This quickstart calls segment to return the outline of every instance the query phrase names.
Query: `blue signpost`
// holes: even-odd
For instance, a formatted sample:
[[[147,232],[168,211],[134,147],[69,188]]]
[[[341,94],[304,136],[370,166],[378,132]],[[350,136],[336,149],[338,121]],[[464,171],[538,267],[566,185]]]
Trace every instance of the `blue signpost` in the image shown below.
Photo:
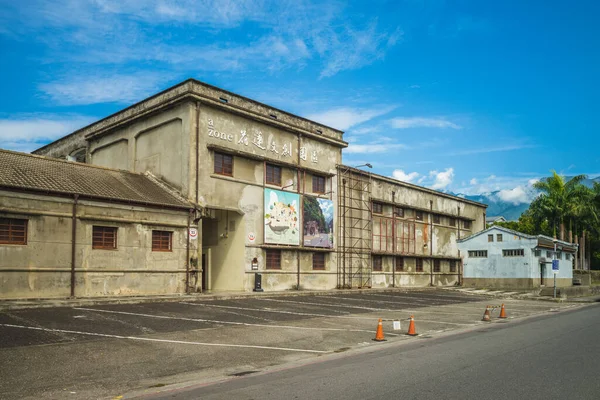
[[[552,269],[555,274],[559,272],[559,261],[558,259],[554,259],[553,261],[552,259]]]

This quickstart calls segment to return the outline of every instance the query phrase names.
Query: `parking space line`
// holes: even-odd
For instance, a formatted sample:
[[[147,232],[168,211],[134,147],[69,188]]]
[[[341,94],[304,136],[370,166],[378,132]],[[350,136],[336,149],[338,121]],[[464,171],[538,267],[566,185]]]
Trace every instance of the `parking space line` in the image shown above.
[[[0,326],[12,328],[26,329],[50,332],[56,332],[69,334],[93,336],[109,338],[133,340],[168,343],[204,346],[223,347],[246,348],[295,352],[317,353],[321,354],[328,353],[332,353],[329,351],[325,351],[305,349],[264,346],[215,343],[196,342],[175,340],[139,337],[133,336],[126,336],[116,335],[77,331],[56,329],[39,327],[26,326],[9,324],[0,324]]]
[[[108,313],[143,317],[161,319],[166,319],[187,321],[196,322],[204,322],[235,325],[248,326],[253,326],[271,328],[273,328],[303,330],[332,331],[368,332],[372,334],[373,330],[362,330],[354,329],[332,328],[309,327],[286,325],[260,324],[229,321],[215,320],[193,318],[177,317],[148,314],[119,311],[107,310],[77,307],[73,309],[103,313]]]
[[[318,303],[308,302],[303,302],[287,300],[279,299],[262,298],[258,298],[255,300],[266,301],[270,301],[277,302],[298,304],[305,305],[313,305],[320,306],[337,307],[350,308],[361,309],[369,311],[397,311],[392,309],[385,309],[369,307],[361,306],[357,306],[341,304]],[[312,297],[318,297],[317,295]],[[344,316],[339,316],[342,317]]]
[[[264,312],[277,313],[296,315],[307,316],[321,317],[330,318],[353,319],[375,319],[375,317],[363,317],[348,315],[332,315],[311,313],[307,313],[297,312],[282,310],[275,310],[264,308],[255,308],[239,307],[219,305],[203,303],[198,303],[180,302],[180,304],[184,304],[196,306],[201,306],[218,308],[233,309]],[[387,311],[385,310],[376,310],[379,311]],[[393,310],[386,310],[389,311],[395,311]]]

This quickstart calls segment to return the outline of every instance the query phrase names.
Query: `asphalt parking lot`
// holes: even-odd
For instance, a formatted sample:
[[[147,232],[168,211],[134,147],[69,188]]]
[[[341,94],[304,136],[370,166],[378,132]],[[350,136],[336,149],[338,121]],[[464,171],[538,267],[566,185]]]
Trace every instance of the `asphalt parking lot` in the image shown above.
[[[492,314],[495,323],[576,306],[572,304],[495,298],[465,294],[457,291],[428,289],[424,290],[404,290],[300,296],[269,296],[207,301],[195,296],[183,301],[174,302],[26,309],[0,312],[0,398],[113,398],[144,389],[151,391],[168,385],[191,381],[199,382],[246,374],[290,362],[299,361],[356,348],[383,345],[373,341],[378,319],[382,317],[386,339],[392,341],[426,339],[442,332],[486,324],[481,319],[486,306],[506,303],[509,320],[495,320],[500,310],[494,310]],[[409,315],[415,315],[417,338],[406,335]],[[393,330],[393,320],[400,321],[400,330]]]

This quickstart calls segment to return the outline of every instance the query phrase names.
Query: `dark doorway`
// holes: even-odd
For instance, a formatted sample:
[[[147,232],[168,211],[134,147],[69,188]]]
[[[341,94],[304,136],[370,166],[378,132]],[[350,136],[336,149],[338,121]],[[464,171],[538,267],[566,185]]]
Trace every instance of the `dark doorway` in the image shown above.
[[[208,275],[206,258],[206,254],[204,252],[202,255],[202,276],[201,278],[202,292],[205,292],[208,288]]]
[[[545,271],[545,264],[540,264],[540,286],[545,286],[545,277],[544,279]]]

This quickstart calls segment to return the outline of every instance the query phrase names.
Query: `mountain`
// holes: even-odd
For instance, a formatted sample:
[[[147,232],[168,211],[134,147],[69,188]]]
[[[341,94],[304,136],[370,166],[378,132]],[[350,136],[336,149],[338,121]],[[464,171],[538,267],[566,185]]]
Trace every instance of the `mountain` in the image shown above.
[[[523,203],[519,203],[502,200],[499,195],[500,191],[491,192],[474,195],[469,195],[458,193],[449,193],[466,199],[482,203],[487,204],[488,208],[486,214],[488,216],[503,216],[509,221],[518,220],[521,214],[529,208],[529,202]],[[593,178],[588,178],[582,181],[582,184],[590,188],[593,187],[594,183],[600,183],[600,176]],[[529,198],[532,199],[536,196],[536,191],[531,187],[527,188]],[[569,180],[574,176],[565,176],[565,180]]]

